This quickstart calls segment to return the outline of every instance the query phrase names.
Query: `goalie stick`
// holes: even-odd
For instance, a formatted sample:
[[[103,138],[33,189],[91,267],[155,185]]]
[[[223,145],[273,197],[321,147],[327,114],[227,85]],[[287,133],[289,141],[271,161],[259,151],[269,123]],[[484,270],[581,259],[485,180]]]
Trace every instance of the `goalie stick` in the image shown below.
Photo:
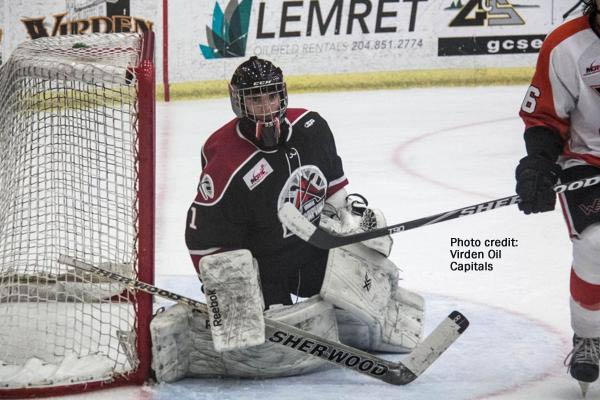
[[[266,340],[273,343],[323,359],[340,367],[347,368],[394,385],[404,385],[410,383],[423,373],[468,327],[469,322],[459,311],[454,311],[442,321],[438,327],[401,362],[395,363],[343,344],[330,340],[281,322],[271,319],[265,318],[265,326]],[[132,289],[141,291],[193,307],[208,317],[208,309],[206,304],[134,279],[132,279],[68,256],[60,255],[58,262],[107,278],[125,285]]]
[[[291,203],[284,203],[277,213],[283,225],[303,240],[321,249],[330,249],[364,241],[375,238],[445,221],[479,213],[519,203],[521,199],[518,195],[514,195],[469,206],[414,220],[355,234],[345,235],[340,235],[327,231],[316,226],[301,214],[299,210]],[[595,185],[600,183],[600,175],[553,186],[556,193],[561,193]]]

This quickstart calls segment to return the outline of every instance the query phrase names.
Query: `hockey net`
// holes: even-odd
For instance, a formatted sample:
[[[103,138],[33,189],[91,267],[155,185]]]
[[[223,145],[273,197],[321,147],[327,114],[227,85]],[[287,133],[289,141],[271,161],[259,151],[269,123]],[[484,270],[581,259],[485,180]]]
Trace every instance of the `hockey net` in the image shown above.
[[[149,374],[149,347],[148,326],[152,311],[150,296],[132,292],[122,286],[73,269],[58,262],[59,255],[64,254],[98,265],[117,265],[117,272],[149,283],[153,281],[154,161],[154,90],[153,35],[150,31],[144,35],[129,33],[54,37],[28,41],[15,50],[8,61],[0,70],[0,397],[61,394],[123,383],[141,383]]]

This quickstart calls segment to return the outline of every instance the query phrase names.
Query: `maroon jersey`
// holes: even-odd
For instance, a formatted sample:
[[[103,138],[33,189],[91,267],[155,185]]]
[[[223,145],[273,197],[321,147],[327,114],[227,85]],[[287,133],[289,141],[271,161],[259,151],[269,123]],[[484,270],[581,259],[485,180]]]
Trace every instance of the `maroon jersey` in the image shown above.
[[[277,216],[277,211],[283,202],[292,202],[309,218],[317,222],[325,199],[349,183],[344,174],[341,160],[337,153],[333,136],[327,123],[318,113],[301,109],[288,109],[283,132],[284,140],[278,147],[266,149],[259,147],[242,132],[237,118],[226,124],[209,137],[202,149],[202,171],[196,197],[188,212],[186,224],[186,242],[196,269],[202,256],[221,251],[240,248],[249,249],[258,261],[262,276],[264,270],[276,271],[307,262],[319,251],[284,229]]]

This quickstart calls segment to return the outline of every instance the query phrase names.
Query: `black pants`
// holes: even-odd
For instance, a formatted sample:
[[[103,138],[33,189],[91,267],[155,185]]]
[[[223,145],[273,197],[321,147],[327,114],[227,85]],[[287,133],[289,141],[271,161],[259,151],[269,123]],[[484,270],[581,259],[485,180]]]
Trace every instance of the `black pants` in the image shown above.
[[[264,300],[267,308],[271,305],[275,304],[292,305],[291,294],[294,294],[300,297],[309,297],[319,293],[324,277],[327,261],[328,251],[315,248],[305,249],[301,257],[288,257],[258,258],[259,269]]]

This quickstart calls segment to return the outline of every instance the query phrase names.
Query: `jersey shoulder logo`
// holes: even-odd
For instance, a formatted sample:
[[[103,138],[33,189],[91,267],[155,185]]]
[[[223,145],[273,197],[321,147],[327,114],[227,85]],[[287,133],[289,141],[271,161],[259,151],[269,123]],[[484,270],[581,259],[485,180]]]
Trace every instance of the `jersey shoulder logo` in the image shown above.
[[[319,224],[321,212],[324,207],[328,185],[328,183],[323,173],[317,166],[311,165],[305,165],[293,171],[281,190],[278,201],[278,210],[285,203],[291,203],[308,219],[316,225]],[[291,237],[293,234],[283,225],[283,238]]]
[[[249,172],[244,175],[243,179],[246,184],[251,191],[266,179],[265,178],[273,172],[273,169],[270,165],[263,157]]]
[[[587,67],[586,65],[585,71],[583,75],[586,76],[592,75],[600,72],[600,62],[597,61],[597,60],[593,60]]]
[[[581,59],[580,70],[581,77],[584,83],[593,90],[596,94],[600,94],[600,59],[594,54],[588,54],[587,51]]]
[[[315,120],[311,118],[311,119],[307,121],[304,125],[305,128],[310,128],[315,122]]]
[[[212,179],[211,176],[206,173],[201,177],[201,178],[200,182],[198,186],[198,192],[203,196],[204,200],[208,200],[213,198],[214,196],[214,184]]]

